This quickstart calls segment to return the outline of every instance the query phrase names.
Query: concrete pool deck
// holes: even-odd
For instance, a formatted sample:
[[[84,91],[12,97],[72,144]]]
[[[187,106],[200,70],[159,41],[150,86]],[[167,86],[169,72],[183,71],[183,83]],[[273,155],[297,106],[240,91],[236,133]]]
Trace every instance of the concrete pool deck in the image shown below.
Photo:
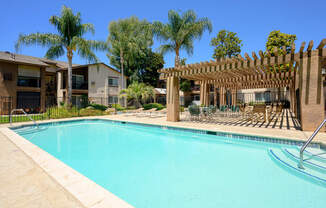
[[[128,204],[101,187],[36,146],[21,137],[8,129],[9,124],[0,125],[0,145],[1,149],[0,154],[0,207],[10,208],[17,207],[88,207],[92,208],[110,207],[121,208],[119,207],[131,208],[132,206]],[[88,119],[93,118],[116,120],[130,122],[169,126],[204,130],[239,133],[253,135],[285,138],[302,141],[306,141],[312,133],[295,130],[260,128],[236,126],[229,126],[210,123],[204,123],[188,121],[176,122],[167,122],[165,117],[160,117],[152,118],[146,117],[126,116],[122,114],[108,116],[92,117],[75,118],[40,121],[37,123],[43,123],[66,120]],[[326,133],[321,133],[316,136],[314,141],[326,146]],[[16,123],[12,126],[18,126],[24,124],[31,124],[31,122],[25,122],[23,123]]]

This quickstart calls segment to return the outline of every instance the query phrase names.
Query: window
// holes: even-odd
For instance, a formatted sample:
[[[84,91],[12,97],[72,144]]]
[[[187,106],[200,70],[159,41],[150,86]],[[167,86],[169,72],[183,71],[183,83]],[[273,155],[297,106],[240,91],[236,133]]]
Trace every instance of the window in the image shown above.
[[[40,88],[40,69],[38,68],[33,68],[25,66],[19,66],[18,69],[18,75],[17,82],[17,86],[32,87]]]
[[[118,85],[118,78],[116,77],[109,77],[108,80],[108,85],[112,87],[117,87]]]
[[[88,88],[87,83],[86,83],[83,75],[81,75],[73,74],[72,77],[72,88],[75,89],[86,89]]]
[[[109,104],[117,104],[118,102],[118,96],[109,96],[108,99]]]
[[[264,98],[266,102],[271,102],[271,92],[270,91],[266,91],[264,94]]]
[[[255,95],[255,100],[258,101],[264,101],[264,97],[262,92],[256,92]]]
[[[17,82],[17,86],[32,87],[34,87],[39,88],[40,86],[40,78],[38,77],[30,77],[18,76]]]

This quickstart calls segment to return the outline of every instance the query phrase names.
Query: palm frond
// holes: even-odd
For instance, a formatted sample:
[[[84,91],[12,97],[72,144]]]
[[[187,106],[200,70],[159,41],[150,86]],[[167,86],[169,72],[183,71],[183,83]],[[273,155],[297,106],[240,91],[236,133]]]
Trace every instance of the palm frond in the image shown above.
[[[193,44],[194,40],[200,39],[205,31],[212,32],[212,24],[208,18],[198,18],[196,14],[193,10],[188,10],[181,14],[178,11],[170,10],[168,14],[168,23],[164,24],[159,22],[153,22],[153,31],[155,36],[160,40],[164,42],[160,49],[162,51],[160,52],[179,51],[179,49],[186,50],[187,54],[192,55],[194,47]],[[174,50],[171,49],[174,48]]]
[[[160,54],[161,53],[163,55],[169,52],[174,52],[175,48],[175,46],[170,44],[163,44],[165,45],[161,45],[158,50]]]
[[[86,24],[82,24],[82,26],[83,34],[89,32],[91,32],[94,36],[95,32],[95,29],[93,24],[88,23]]]
[[[18,40],[15,45],[16,51],[20,51],[19,50],[22,45],[38,45],[46,47],[49,47],[62,44],[62,39],[59,35],[48,33],[36,33],[27,35],[20,34]]]
[[[86,40],[82,38],[76,37],[74,37],[71,43],[71,48],[76,48],[80,56],[86,59],[90,62],[99,62],[99,60],[94,53],[93,50],[101,50],[103,51],[107,49],[107,45],[106,43],[102,41]]]
[[[64,55],[64,51],[65,53],[63,46],[61,45],[58,45],[50,47],[46,53],[45,57],[49,59],[53,59],[58,58],[63,55]]]

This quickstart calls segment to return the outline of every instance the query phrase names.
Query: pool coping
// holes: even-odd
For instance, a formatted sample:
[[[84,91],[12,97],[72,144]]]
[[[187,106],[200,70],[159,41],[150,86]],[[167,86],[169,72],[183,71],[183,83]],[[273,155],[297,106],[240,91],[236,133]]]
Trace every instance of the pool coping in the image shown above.
[[[133,208],[133,206],[129,204],[83,175],[77,171],[65,164],[61,161],[21,136],[14,132],[11,128],[16,128],[34,125],[30,122],[25,122],[23,123],[15,123],[11,126],[7,125],[0,125],[0,132],[6,136],[11,141],[29,157],[38,165],[52,178],[56,181],[66,190],[71,194],[87,208],[100,208],[104,207],[127,208]],[[95,120],[105,120],[114,122],[127,123],[139,125],[152,126],[171,129],[184,130],[200,133],[204,131],[208,134],[213,133],[218,136],[217,134],[236,135],[265,138],[272,138],[281,141],[283,140],[301,143],[305,141],[299,139],[275,137],[241,133],[232,133],[225,131],[210,130],[206,128],[193,128],[185,126],[155,124],[151,124],[143,122],[129,121],[95,116],[97,117],[84,117],[47,120],[37,122],[40,124],[46,124],[67,122],[72,121]],[[318,144],[321,149],[325,148],[326,144],[321,141],[318,141],[313,144]]]
[[[8,127],[0,127],[0,132],[12,142],[30,158],[40,167],[53,179],[57,182],[67,191],[80,202],[84,207],[89,208],[106,208],[110,207],[119,208],[135,208],[106,189],[97,184],[93,181],[67,165],[61,161],[16,133]]]

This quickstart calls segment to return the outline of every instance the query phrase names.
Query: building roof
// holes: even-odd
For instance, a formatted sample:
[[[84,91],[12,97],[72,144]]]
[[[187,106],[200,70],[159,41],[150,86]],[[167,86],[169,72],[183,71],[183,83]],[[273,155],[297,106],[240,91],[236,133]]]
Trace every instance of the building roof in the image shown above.
[[[74,69],[82,68],[94,65],[101,64],[108,68],[109,69],[115,72],[120,74],[121,72],[119,70],[115,69],[108,65],[102,62],[98,62],[100,63],[87,64],[81,65],[75,65],[71,68]],[[68,66],[66,64],[66,66],[59,69],[60,70],[67,70]],[[126,77],[128,76],[123,75]]]
[[[46,63],[39,58],[28,56],[17,54],[12,53],[8,52],[1,52],[0,50],[0,61],[10,62],[15,63],[26,64],[31,65],[42,66],[46,67],[50,65]]]
[[[59,71],[60,70],[67,70],[68,66],[68,63],[63,61],[53,60],[48,59],[18,54],[13,53],[6,51],[0,51],[0,61],[2,61],[14,63],[31,65],[47,67],[53,66],[53,65],[57,67]],[[120,71],[113,68],[102,62],[101,63],[87,64],[83,65],[75,64],[72,65],[73,69],[81,68],[86,67],[91,65],[102,64],[104,65],[111,70],[115,72],[120,73]]]

